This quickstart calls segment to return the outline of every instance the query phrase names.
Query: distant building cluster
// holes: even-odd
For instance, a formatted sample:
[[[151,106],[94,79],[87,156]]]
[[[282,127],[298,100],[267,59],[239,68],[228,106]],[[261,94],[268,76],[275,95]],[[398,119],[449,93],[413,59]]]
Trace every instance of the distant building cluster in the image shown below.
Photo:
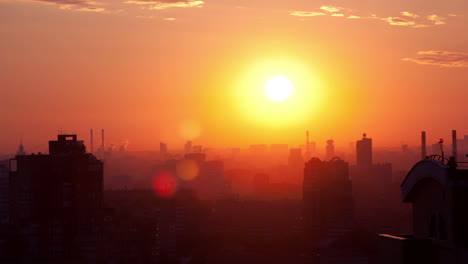
[[[90,136],[91,152],[87,151],[84,143],[75,134],[59,134],[57,140],[50,141],[48,153],[26,153],[22,141],[15,156],[0,162],[0,263],[295,263],[467,263],[468,255],[465,245],[465,223],[468,217],[465,209],[468,197],[467,171],[463,162],[464,141],[458,139],[454,130],[450,152],[443,148],[443,140],[437,143],[439,154],[428,154],[425,131],[421,135],[420,152],[404,144],[399,152],[374,150],[373,140],[365,135],[350,146],[353,154],[344,159],[339,151],[335,152],[334,139],[327,140],[322,158],[307,133],[306,145],[290,148],[287,144],[251,145],[248,149],[232,148],[223,156],[218,151],[187,141],[180,152],[170,150],[167,144],[161,142],[159,152],[144,152],[134,155],[127,151],[105,150],[103,130],[101,146],[94,154],[92,130]]]

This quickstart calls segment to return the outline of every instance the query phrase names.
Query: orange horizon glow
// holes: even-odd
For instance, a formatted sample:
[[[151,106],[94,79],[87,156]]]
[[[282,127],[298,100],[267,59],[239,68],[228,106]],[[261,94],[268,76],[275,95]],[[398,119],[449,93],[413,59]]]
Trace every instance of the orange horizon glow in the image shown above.
[[[60,129],[89,140],[89,129],[106,129],[107,143],[118,147],[128,141],[128,150],[156,150],[160,142],[165,142],[173,149],[181,149],[187,139],[208,147],[245,147],[251,144],[267,144],[284,143],[294,147],[305,143],[304,132],[309,129],[313,141],[321,146],[331,137],[344,148],[359,138],[364,131],[373,138],[376,146],[418,145],[420,131],[425,130],[436,139],[449,136],[450,129],[457,129],[460,135],[468,134],[468,124],[464,112],[467,90],[468,51],[464,45],[468,37],[460,34],[467,26],[468,4],[450,0],[444,3],[432,2],[425,4],[400,2],[389,5],[383,2],[365,3],[351,1],[338,5],[327,3],[316,4],[303,0],[288,2],[241,1],[235,4],[230,1],[161,1],[146,3],[142,1],[79,1],[66,5],[59,1],[32,1],[0,0],[0,30],[3,36],[1,43],[0,84],[2,95],[0,153],[15,153],[21,138],[29,152],[46,151],[48,140],[53,139]],[[289,99],[277,102],[265,96],[265,82],[276,76],[283,76],[293,83],[294,89]],[[427,36],[434,40],[427,43]]]

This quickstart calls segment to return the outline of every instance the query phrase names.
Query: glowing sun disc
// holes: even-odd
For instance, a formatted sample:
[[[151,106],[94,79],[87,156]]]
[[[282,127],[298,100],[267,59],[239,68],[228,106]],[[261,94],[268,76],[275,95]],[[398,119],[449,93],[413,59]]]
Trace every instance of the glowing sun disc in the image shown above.
[[[293,89],[293,85],[291,81],[287,78],[282,76],[277,76],[268,80],[265,85],[265,93],[267,97],[274,101],[283,101],[287,99],[292,95]]]

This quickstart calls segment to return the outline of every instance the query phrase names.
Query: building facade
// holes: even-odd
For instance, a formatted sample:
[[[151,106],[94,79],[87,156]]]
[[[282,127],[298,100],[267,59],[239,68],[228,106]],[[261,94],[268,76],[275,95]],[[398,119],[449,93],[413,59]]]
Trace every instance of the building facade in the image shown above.
[[[413,208],[413,235],[395,235],[381,234],[381,263],[395,264],[406,263],[429,263],[433,264],[446,263],[459,264],[468,262],[468,228],[466,224],[468,220],[468,170],[458,169],[455,161],[434,160],[429,158],[418,162],[409,172],[401,186],[403,202],[411,203]]]
[[[19,261],[32,262],[94,263],[98,261],[100,256],[100,251],[102,203],[103,183],[103,163],[93,155],[87,152],[83,141],[78,141],[76,135],[58,135],[58,141],[49,141],[49,154],[18,155],[10,161],[9,198],[11,222],[22,244],[20,252]]]

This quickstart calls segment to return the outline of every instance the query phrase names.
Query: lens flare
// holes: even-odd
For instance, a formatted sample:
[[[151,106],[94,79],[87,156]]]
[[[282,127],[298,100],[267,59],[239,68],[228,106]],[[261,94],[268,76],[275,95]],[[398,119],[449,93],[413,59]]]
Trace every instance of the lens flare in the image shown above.
[[[186,181],[189,181],[194,179],[198,176],[199,170],[198,164],[194,161],[192,160],[188,160],[184,159],[184,160],[179,161],[176,166],[176,168],[177,176],[182,179]]]
[[[170,198],[175,194],[177,186],[176,181],[171,173],[167,172],[161,172],[156,175],[153,180],[153,190],[155,191],[156,195],[162,198],[166,199]]]

